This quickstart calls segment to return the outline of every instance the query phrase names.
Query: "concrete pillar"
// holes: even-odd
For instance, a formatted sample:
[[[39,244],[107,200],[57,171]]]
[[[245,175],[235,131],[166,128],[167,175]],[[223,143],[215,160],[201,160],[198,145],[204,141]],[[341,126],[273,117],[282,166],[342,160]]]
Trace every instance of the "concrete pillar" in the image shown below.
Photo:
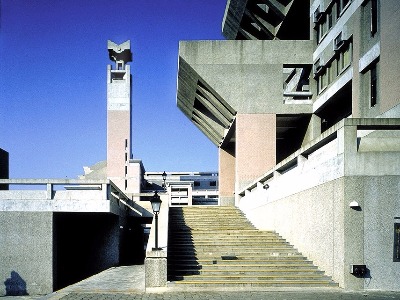
[[[219,148],[219,190],[220,206],[233,206],[235,202],[234,192],[235,188],[235,147],[233,143],[230,143],[226,146]]]
[[[276,114],[238,114],[236,117],[236,147],[235,151],[236,157],[236,161],[235,165],[236,169],[236,190],[241,189],[251,182],[276,165]]]

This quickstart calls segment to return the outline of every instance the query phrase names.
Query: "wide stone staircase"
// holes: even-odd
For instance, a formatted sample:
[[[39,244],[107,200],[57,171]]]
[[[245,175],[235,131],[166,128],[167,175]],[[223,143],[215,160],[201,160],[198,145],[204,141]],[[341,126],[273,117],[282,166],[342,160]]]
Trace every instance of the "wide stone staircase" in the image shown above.
[[[169,211],[168,266],[168,276],[169,286],[206,287],[239,287],[248,286],[271,287],[296,287],[300,286],[309,287],[333,287],[337,285],[293,247],[276,233],[271,231],[259,231],[249,222],[240,210],[235,207],[206,206],[196,207],[171,207]]]

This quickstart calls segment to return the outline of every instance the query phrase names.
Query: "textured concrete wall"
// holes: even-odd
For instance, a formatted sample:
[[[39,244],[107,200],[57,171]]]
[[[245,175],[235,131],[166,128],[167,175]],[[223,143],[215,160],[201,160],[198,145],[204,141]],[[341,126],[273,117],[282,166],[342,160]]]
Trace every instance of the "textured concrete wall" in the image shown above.
[[[400,290],[400,285],[399,281],[400,275],[400,262],[393,262],[394,224],[399,222],[400,212],[400,203],[399,199],[400,191],[400,176],[381,176],[379,177],[367,177],[357,178],[357,187],[363,193],[364,205],[359,213],[364,215],[364,226],[363,230],[364,238],[364,251],[365,263],[369,271],[368,277],[365,281],[365,289]]]
[[[52,241],[53,231],[53,218],[51,212],[0,212],[0,283],[0,296],[9,295],[25,295],[46,294],[53,291],[53,245]]]
[[[230,144],[230,148],[219,148],[219,191],[220,205],[234,205],[235,176],[235,152],[234,145]]]
[[[323,270],[342,286],[344,283],[343,273],[344,267],[343,257],[344,245],[343,202],[343,180],[335,180],[311,189],[262,205],[255,207],[250,210],[244,210],[248,218],[258,227],[265,230],[275,230],[297,248],[306,256],[311,259]]]
[[[381,16],[379,20],[380,21],[381,53],[379,65],[380,65],[380,78],[379,85],[382,104],[380,107],[382,113],[392,108],[400,103],[400,86],[398,83],[398,76],[400,68],[399,50],[400,46],[400,40],[398,37],[400,30],[400,24],[399,20],[400,6],[398,0],[387,0],[378,2],[381,4],[380,11]]]
[[[276,163],[276,116],[273,114],[238,114],[236,118],[236,189],[240,189],[250,183],[256,178],[262,175],[267,170],[273,167]]]
[[[281,199],[266,203],[266,199],[253,199],[253,201],[259,201],[259,205],[254,205],[251,209],[244,206],[244,211],[249,218],[257,227],[267,230],[275,230],[291,243],[329,275],[345,289],[373,289],[400,290],[398,262],[393,262],[394,224],[400,216],[400,205],[398,198],[400,191],[400,176],[346,176],[322,184]],[[350,274],[350,268],[351,264],[365,264],[369,270],[365,278],[358,278]],[[353,200],[358,202],[360,209],[352,209],[349,205]]]

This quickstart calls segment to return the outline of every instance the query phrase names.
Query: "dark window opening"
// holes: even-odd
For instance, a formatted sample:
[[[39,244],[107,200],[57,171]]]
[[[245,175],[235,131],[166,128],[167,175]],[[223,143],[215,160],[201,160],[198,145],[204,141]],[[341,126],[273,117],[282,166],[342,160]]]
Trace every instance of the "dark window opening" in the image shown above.
[[[371,0],[371,22],[371,35],[372,37],[377,33],[378,29],[378,7],[377,0]]]
[[[316,115],[321,118],[321,132],[325,131],[343,119],[346,118],[352,114],[352,85],[349,81],[345,86],[340,89],[331,99],[320,108],[316,111]]]
[[[215,188],[216,184],[216,181],[210,181],[209,185],[210,183],[210,186],[214,186]]]
[[[400,262],[400,223],[395,223],[394,226],[394,240],[393,257],[393,262]]]
[[[373,65],[370,71],[370,106],[373,107],[377,104],[377,74],[376,65]]]

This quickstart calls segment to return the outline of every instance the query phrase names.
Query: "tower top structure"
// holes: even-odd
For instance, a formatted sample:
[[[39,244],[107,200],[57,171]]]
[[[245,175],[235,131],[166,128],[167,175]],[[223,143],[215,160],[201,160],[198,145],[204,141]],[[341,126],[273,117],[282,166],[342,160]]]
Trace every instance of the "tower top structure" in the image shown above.
[[[110,60],[115,62],[118,70],[119,68],[120,70],[121,63],[123,67],[127,62],[131,62],[132,60],[132,53],[130,47],[130,40],[128,40],[121,44],[117,44],[110,40],[108,40],[108,48],[109,56]]]

